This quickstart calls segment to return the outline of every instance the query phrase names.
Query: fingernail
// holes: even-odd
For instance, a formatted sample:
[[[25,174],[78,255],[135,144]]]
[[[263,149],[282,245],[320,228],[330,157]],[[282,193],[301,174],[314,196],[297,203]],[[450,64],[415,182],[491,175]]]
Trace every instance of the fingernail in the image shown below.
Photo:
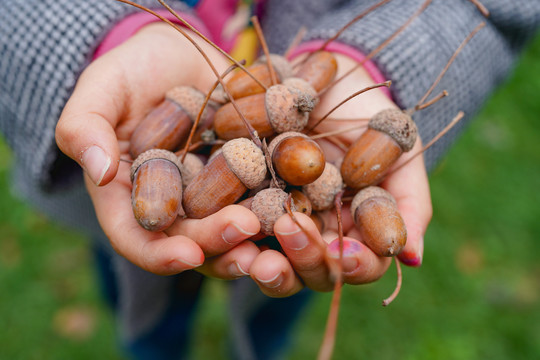
[[[227,271],[228,269],[229,274],[236,277],[248,276],[250,274],[243,270],[239,263],[235,261],[229,265]]]
[[[281,238],[282,245],[292,250],[301,250],[305,248],[308,244],[309,240],[306,234],[295,224],[295,229],[289,232],[276,232]]]
[[[199,263],[194,263],[187,261],[183,259],[176,259],[171,262],[171,267],[178,268],[178,265],[175,265],[175,263],[179,263],[180,265],[181,270],[186,270],[185,264],[186,265],[187,265],[189,269],[197,268],[203,264],[203,260]]]
[[[256,280],[264,286],[271,289],[275,288],[281,285],[283,281],[283,276],[281,272],[276,275],[276,276],[272,278],[267,280],[263,280],[256,277]]]
[[[423,258],[424,240],[422,236],[418,242],[416,248],[409,251],[403,251],[399,256],[399,260],[406,265],[414,267],[419,267],[422,263]]]
[[[357,242],[343,240],[343,253],[342,264],[344,273],[348,273],[354,271],[359,265],[359,260],[357,255],[362,249],[361,245]],[[340,258],[340,247],[339,240],[336,240],[329,244],[328,248],[328,252],[329,256],[337,260]]]
[[[109,168],[111,163],[111,159],[99,146],[93,145],[84,151],[81,158],[81,162],[86,172],[94,183],[99,186]]]
[[[362,250],[360,243],[353,241],[343,240],[343,256],[348,257],[353,256]],[[328,245],[328,254],[332,257],[336,259],[340,257],[340,245],[339,240],[335,240]]]
[[[227,243],[232,245],[237,243],[249,237],[256,235],[256,233],[249,232],[243,229],[235,223],[231,223],[227,225],[222,233],[222,239]]]

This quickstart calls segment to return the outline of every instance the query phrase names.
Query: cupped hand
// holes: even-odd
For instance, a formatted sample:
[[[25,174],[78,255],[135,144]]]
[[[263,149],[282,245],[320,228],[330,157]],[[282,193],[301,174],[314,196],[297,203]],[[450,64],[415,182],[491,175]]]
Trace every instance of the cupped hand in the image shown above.
[[[251,268],[251,275],[265,294],[276,297],[289,296],[300,290],[304,285],[318,291],[327,291],[333,288],[339,257],[338,224],[335,210],[320,213],[325,227],[323,234],[319,233],[311,219],[301,214],[294,214],[301,227],[286,214],[275,225],[276,236],[283,249],[283,253],[263,251],[254,261]],[[398,208],[407,228],[407,243],[398,257],[401,262],[410,266],[421,266],[423,251],[423,237],[432,216],[432,209],[428,179],[422,156],[417,156],[411,161],[407,161],[423,149],[419,138],[412,150],[403,154],[379,185],[390,192],[396,200]],[[337,161],[344,156],[344,149],[358,138],[365,129],[360,125],[368,123],[361,119],[369,119],[380,110],[397,107],[383,91],[376,89],[360,95],[342,106],[316,128],[317,133],[331,132],[340,129],[347,129],[341,134],[336,136],[337,141],[321,140],[321,144],[329,161]],[[342,222],[344,235],[343,254],[343,282],[351,284],[361,284],[374,281],[382,277],[390,265],[391,258],[378,256],[362,242],[361,235],[354,225],[349,209],[350,203],[345,201],[342,211]],[[311,117],[313,124],[338,103],[355,92],[374,83],[364,69],[361,68],[339,82],[324,94],[318,107]],[[353,59],[337,54],[339,73],[343,73],[356,64]],[[272,262],[272,267],[264,266],[267,262]]]
[[[57,144],[62,151],[80,164],[85,172],[85,182],[101,226],[116,251],[139,267],[157,274],[167,275],[198,267],[204,262],[205,257],[227,252],[243,240],[259,231],[259,223],[254,214],[240,206],[230,206],[202,220],[177,220],[173,226],[165,232],[149,232],[140,227],[134,217],[131,205],[131,186],[129,176],[129,164],[119,159],[129,159],[128,144],[130,136],[138,124],[150,110],[161,102],[166,91],[177,85],[192,85],[203,91],[209,90],[216,78],[202,57],[192,45],[176,31],[163,23],[155,23],[145,27],[128,40],[91,63],[81,75],[76,87],[63,112],[57,126],[56,135]],[[227,255],[246,268],[258,252],[253,253],[253,247],[243,246]],[[229,65],[220,54],[202,42],[198,41],[221,72]],[[212,270],[215,276],[229,278],[232,270],[223,267]]]

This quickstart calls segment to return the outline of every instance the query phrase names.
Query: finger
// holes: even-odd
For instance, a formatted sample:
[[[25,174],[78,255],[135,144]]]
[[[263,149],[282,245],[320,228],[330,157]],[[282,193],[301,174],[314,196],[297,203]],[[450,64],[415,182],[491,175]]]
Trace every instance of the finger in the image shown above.
[[[303,281],[307,287],[317,291],[331,291],[333,288],[333,283],[330,279],[329,274],[329,269],[327,265],[325,256],[326,246],[316,226],[309,217],[301,213],[293,213],[300,226],[287,214],[280,217],[274,226],[274,230],[277,238],[294,270]]]
[[[418,156],[410,162],[389,175],[381,185],[393,195],[406,226],[407,232],[407,242],[403,250],[398,257],[404,264],[411,266],[420,266],[422,262],[424,243],[424,235],[432,216],[432,206],[428,178],[423,159],[423,156]],[[395,166],[398,166],[422,149],[421,141],[417,141],[413,149],[402,158]]]
[[[143,229],[135,220],[131,207],[129,187],[115,181],[103,187],[96,187],[86,175],[85,179],[88,191],[91,197],[101,226],[110,241],[113,248],[121,255],[136,265],[150,272],[161,275],[168,275],[177,273],[200,266],[204,260],[204,254],[198,245],[190,239],[184,236],[177,236],[169,237],[161,232],[154,233]],[[128,166],[124,165],[119,174],[126,175]]]
[[[260,252],[259,248],[252,241],[245,241],[221,255],[206,259],[203,265],[196,269],[197,271],[205,275],[225,280],[230,280],[249,275],[250,268],[252,263]]]
[[[203,250],[207,256],[213,256],[224,252],[232,248],[242,241],[258,233],[260,228],[260,224],[255,214],[241,205],[231,205],[222,209],[216,213],[202,219],[177,219],[173,225],[165,232],[170,235],[176,235],[181,234],[194,240]]]
[[[80,78],[74,91],[66,105],[57,124],[55,136],[60,150],[77,162],[86,172],[95,185],[104,185],[110,182],[116,174],[119,155],[118,141],[115,131],[115,127],[120,118],[125,107],[125,101],[127,97],[126,88],[121,86],[122,76],[114,71],[107,71],[106,76],[100,71],[100,67],[95,65],[86,70]]]
[[[386,271],[391,263],[391,258],[387,257],[379,257],[366,246],[356,239],[360,235],[354,230],[343,239],[343,257],[342,262],[343,282],[350,284],[362,284],[372,282],[378,280]],[[327,254],[329,261],[333,264],[332,269],[337,268],[340,257],[340,247],[339,240],[337,239],[329,244]],[[355,238],[349,237],[354,236]]]
[[[296,275],[291,265],[285,256],[277,251],[273,250],[265,250],[257,256],[251,265],[250,272],[252,279],[256,282],[263,293],[268,296],[273,297],[287,297],[295,294],[303,288],[301,281]]]

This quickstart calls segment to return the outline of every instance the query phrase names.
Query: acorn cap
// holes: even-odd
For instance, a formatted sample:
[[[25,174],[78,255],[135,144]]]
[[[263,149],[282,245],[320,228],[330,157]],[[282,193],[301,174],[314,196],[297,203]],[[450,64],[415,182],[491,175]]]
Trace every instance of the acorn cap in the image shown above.
[[[293,131],[288,131],[282,133],[278,135],[269,143],[268,148],[268,153],[271,157],[276,146],[283,140],[290,137],[297,136],[301,136],[305,138],[309,138],[308,136],[302,133]]]
[[[285,206],[285,202],[287,201],[288,195],[285,191],[275,188],[269,188],[261,191],[256,194],[251,205],[251,210],[258,218],[261,224],[261,232],[268,235],[274,235],[273,227],[278,218],[286,213]],[[296,208],[291,200],[291,210],[296,212]]]
[[[314,210],[319,211],[326,210],[332,208],[335,196],[343,187],[343,181],[339,169],[327,161],[324,170],[320,177],[312,183],[303,186],[302,189],[311,202]]]
[[[385,198],[389,200],[394,204],[396,204],[396,202],[392,195],[387,191],[377,186],[370,186],[363,189],[356,194],[353,199],[350,208],[353,219],[357,218],[354,215],[357,208],[361,205],[363,201],[375,197],[381,197]]]
[[[221,83],[217,85],[217,86],[212,93],[210,99],[215,102],[222,105],[230,101],[228,97],[227,94],[223,88],[223,87]]]
[[[313,100],[315,106],[318,104],[319,100],[318,94],[311,84],[303,79],[298,77],[290,77],[285,79],[282,83],[290,88],[296,89],[301,93],[309,95]]]
[[[238,138],[229,141],[224,144],[222,148],[222,152],[229,168],[242,182],[248,189],[252,189],[256,187],[265,179],[266,173],[266,164],[264,155],[261,149],[254,144],[251,140],[244,138]]]
[[[293,74],[293,70],[292,66],[288,60],[284,56],[276,54],[270,54],[270,58],[272,65],[282,83],[286,78],[290,78]],[[261,64],[259,63],[267,64],[266,56],[263,55],[257,59],[253,64]]]
[[[399,145],[404,152],[410,151],[416,142],[417,134],[417,129],[416,125],[410,116],[404,112],[398,109],[386,109],[375,114],[370,120],[368,126],[373,129],[387,134],[393,138]]]
[[[178,163],[182,178],[182,183],[185,188],[197,174],[203,169],[204,165],[203,161],[196,155],[188,152],[182,164],[180,156]]]
[[[265,102],[268,119],[273,129],[278,133],[282,133],[288,131],[301,131],[307,124],[309,116],[309,111],[313,110],[314,104],[313,99],[308,94],[302,93],[296,89],[282,84],[270,86],[266,92]]]
[[[167,160],[171,162],[176,165],[180,172],[179,160],[177,156],[172,152],[167,150],[159,149],[150,149],[140,154],[135,160],[132,164],[130,171],[130,178],[132,183],[136,172],[141,165],[146,162],[150,160],[157,159],[162,159]]]
[[[169,90],[166,94],[166,98],[172,101],[181,107],[187,114],[194,123],[202,107],[205,102],[206,95],[202,92],[195,88],[190,86],[178,86]],[[209,102],[206,107],[202,116],[202,120],[208,116],[208,106],[216,106]]]

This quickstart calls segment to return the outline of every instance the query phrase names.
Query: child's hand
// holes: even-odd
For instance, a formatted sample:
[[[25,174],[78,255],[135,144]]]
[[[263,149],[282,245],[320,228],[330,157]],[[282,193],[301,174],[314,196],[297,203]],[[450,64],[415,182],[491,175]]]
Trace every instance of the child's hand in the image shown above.
[[[290,218],[286,215],[279,219],[274,228],[285,254],[274,251],[264,251],[256,258],[251,267],[250,273],[263,292],[270,296],[282,297],[294,294],[305,285],[317,291],[327,291],[333,289],[333,278],[332,274],[339,256],[339,249],[337,242],[337,224],[335,210],[323,213],[326,229],[322,235],[317,232],[314,222],[302,214],[295,214],[298,220],[311,236],[306,236]],[[423,245],[423,237],[432,215],[432,210],[428,180],[422,156],[418,156],[399,170],[390,173],[380,185],[394,196],[408,232],[407,243],[399,258],[405,265],[418,266],[422,263]],[[391,263],[391,258],[377,256],[361,242],[361,238],[353,223],[349,208],[350,203],[346,203],[343,209],[343,229],[345,234],[344,281],[350,284],[359,284],[375,281],[383,275]],[[382,109],[397,107],[379,90],[373,90],[357,97],[336,111],[331,117],[356,119],[361,118],[369,118]],[[317,120],[338,103],[354,92],[372,84],[371,78],[361,69],[340,82],[325,95],[312,118]],[[322,123],[315,129],[321,133],[342,128],[347,129],[359,124],[356,120],[348,123],[327,121]],[[343,151],[326,141],[321,144],[328,159],[332,160],[343,157]],[[353,131],[348,131],[338,136],[341,142],[349,144],[356,140],[365,129]],[[355,63],[345,56],[337,55],[339,72],[343,73]],[[419,138],[411,152],[402,155],[394,169],[415,154],[422,148]]]
[[[173,274],[202,265],[205,257],[225,252],[245,239],[259,231],[259,223],[255,215],[241,206],[231,206],[203,220],[178,221],[168,232],[154,233],[145,230],[136,223],[131,207],[131,188],[128,163],[119,161],[119,157],[128,158],[128,141],[133,130],[148,111],[158,104],[167,90],[178,85],[193,85],[203,91],[209,89],[215,80],[215,76],[196,49],[175,30],[162,23],[155,23],[142,29],[126,42],[94,61],[83,73],[71,98],[67,104],[57,126],[56,135],[58,145],[62,151],[79,163],[85,171],[86,184],[102,228],[117,252],[142,268],[157,274]],[[201,45],[213,60],[219,71],[223,71],[228,65],[216,51],[201,43]],[[247,269],[246,256],[235,249],[240,265]],[[249,257],[254,258],[253,248],[244,246]],[[227,277],[227,273],[220,273],[221,277]]]

